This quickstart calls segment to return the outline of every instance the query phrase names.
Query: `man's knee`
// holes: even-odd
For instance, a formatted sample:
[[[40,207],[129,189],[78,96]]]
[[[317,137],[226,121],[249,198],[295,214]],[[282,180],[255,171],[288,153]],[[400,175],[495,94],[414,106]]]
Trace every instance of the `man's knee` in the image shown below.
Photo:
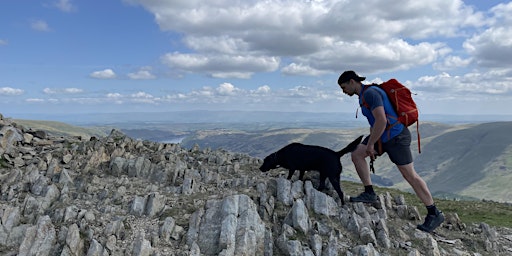
[[[356,161],[364,160],[366,158],[367,154],[366,154],[364,145],[359,145],[351,154],[351,158],[353,162],[358,162]]]

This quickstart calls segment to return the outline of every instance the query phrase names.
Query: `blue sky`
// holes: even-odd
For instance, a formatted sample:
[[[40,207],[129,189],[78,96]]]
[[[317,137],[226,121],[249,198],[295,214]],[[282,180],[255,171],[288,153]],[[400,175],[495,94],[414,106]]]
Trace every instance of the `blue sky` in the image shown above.
[[[157,112],[187,110],[255,110],[333,112],[356,112],[357,97],[343,95],[336,82],[341,72],[351,69],[366,77],[368,82],[379,82],[395,77],[413,90],[421,114],[477,114],[508,115],[512,113],[512,2],[488,0],[458,1],[453,0],[401,1],[370,0],[366,1],[276,0],[263,1],[215,0],[210,1],[186,0],[161,1],[141,0],[94,1],[86,0],[3,0],[0,4],[0,114],[15,118],[26,113],[57,114],[135,112]]]

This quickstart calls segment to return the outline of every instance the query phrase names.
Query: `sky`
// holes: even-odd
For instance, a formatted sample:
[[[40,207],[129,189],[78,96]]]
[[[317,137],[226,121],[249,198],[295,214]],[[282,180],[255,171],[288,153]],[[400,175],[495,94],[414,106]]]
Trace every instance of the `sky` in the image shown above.
[[[368,82],[380,82],[395,78],[411,89],[421,114],[512,115],[512,2],[489,0],[458,1],[454,0],[412,1],[360,0],[243,0],[106,0],[2,0],[0,4],[0,114],[14,118],[27,114],[67,114],[137,112],[159,112],[193,110],[218,110],[336,112],[356,112],[358,105],[357,96],[351,97],[343,94],[337,84],[338,77],[345,70],[354,70]]]

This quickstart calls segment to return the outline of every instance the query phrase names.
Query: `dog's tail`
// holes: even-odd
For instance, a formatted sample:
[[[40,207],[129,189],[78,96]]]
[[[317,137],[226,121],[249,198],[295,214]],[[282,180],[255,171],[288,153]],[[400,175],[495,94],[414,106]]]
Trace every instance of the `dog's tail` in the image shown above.
[[[356,148],[361,142],[363,138],[363,135],[362,135],[356,139],[344,148],[336,153],[341,157],[346,154],[355,150]]]

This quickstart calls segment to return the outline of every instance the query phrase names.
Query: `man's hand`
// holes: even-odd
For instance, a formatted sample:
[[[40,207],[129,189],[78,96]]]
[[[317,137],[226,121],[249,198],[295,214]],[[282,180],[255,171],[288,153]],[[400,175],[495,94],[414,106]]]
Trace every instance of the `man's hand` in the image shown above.
[[[372,161],[375,160],[375,154],[376,152],[374,148],[374,144],[372,144],[368,143],[366,150],[367,155],[371,157],[370,158]]]

